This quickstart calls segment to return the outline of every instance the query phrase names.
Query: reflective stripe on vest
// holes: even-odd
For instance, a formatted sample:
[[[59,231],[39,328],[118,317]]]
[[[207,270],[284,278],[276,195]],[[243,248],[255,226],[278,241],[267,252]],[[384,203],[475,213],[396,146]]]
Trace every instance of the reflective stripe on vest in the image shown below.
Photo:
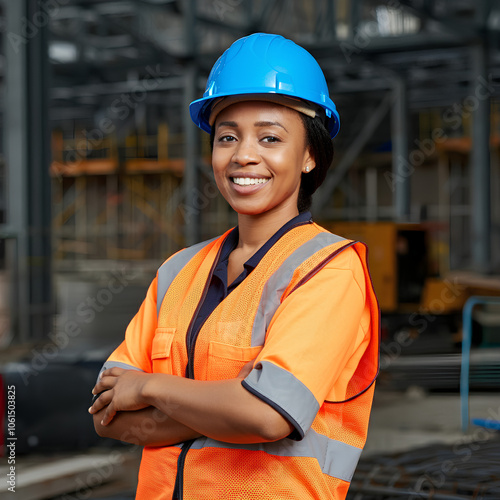
[[[319,463],[323,473],[350,483],[354,471],[359,460],[362,450],[337,440],[333,440],[310,429],[302,440],[298,442],[287,438],[275,442],[248,444],[235,444],[218,441],[208,438],[198,438],[190,449],[199,449],[211,447],[229,449],[255,451],[262,451],[270,455],[285,457],[298,457],[305,456],[315,458]]]
[[[200,243],[182,250],[175,254],[162,265],[158,271],[157,292],[157,314],[159,315],[163,299],[168,289],[180,270],[203,248],[217,239],[215,238]]]

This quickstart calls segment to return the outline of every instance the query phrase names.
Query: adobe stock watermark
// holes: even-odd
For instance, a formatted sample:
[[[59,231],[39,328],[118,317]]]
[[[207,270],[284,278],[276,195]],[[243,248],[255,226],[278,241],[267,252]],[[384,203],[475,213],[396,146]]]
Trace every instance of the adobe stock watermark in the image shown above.
[[[78,337],[82,332],[82,325],[92,323],[95,319],[97,314],[102,312],[114,299],[119,294],[136,278],[136,273],[128,268],[123,268],[111,272],[107,279],[107,285],[99,289],[94,296],[89,296],[77,305],[74,319],[66,319],[62,324],[59,330],[48,335],[49,341],[42,346],[31,349],[32,358],[29,366],[22,364],[18,364],[18,370],[25,385],[28,385],[31,377],[36,377],[48,366],[49,362],[54,361],[68,346],[73,338]]]
[[[378,21],[372,20],[362,24],[362,25],[355,28],[352,40],[348,41],[342,41],[339,45],[342,52],[347,63],[351,63],[353,54],[358,54],[368,47],[374,38],[380,38],[381,35]],[[389,0],[384,7],[388,12],[395,11],[403,12],[403,8],[401,4],[398,0]],[[371,14],[377,17],[376,12],[372,9]]]
[[[416,168],[422,165],[429,157],[435,153],[437,144],[445,142],[449,137],[443,128],[437,127],[431,131],[431,138],[426,138],[421,141],[419,139],[415,139],[414,143],[417,147],[412,150],[406,158],[401,155],[397,157],[398,168],[396,173],[392,171],[386,171],[384,174],[386,181],[393,192],[398,184],[403,182],[414,173]],[[495,90],[493,86],[493,75],[489,74],[487,80],[481,76],[477,76],[474,93],[466,97],[461,104],[455,103],[447,108],[443,114],[443,120],[449,127],[453,131],[457,130],[462,126],[464,119],[470,117],[477,109],[480,102],[488,99],[493,95]]]
[[[164,413],[156,408],[152,408],[150,416],[146,416],[141,420],[139,424],[131,426],[128,430],[124,432],[120,438],[120,441],[131,444],[133,445],[132,450],[140,450],[148,442],[148,438],[152,437],[158,429],[159,425],[169,420],[179,406],[176,404],[170,404],[168,414]]]
[[[38,2],[40,8],[28,19],[25,15],[21,20],[21,28],[19,33],[9,32],[6,35],[8,41],[16,54],[18,54],[21,47],[25,45],[39,33],[40,29],[45,28],[49,23],[51,19],[59,13],[61,6],[68,4],[68,0],[46,0]]]
[[[89,153],[102,147],[105,138],[117,130],[117,123],[125,121],[141,102],[147,98],[148,93],[157,90],[163,82],[165,77],[170,76],[170,72],[166,71],[162,71],[160,63],[154,67],[150,65],[145,67],[146,76],[135,83],[129,92],[120,94],[120,96],[114,99],[106,109],[102,118],[100,118],[95,128],[89,131],[83,130],[85,137],[80,140],[75,144],[75,148],[65,154],[64,164],[70,164],[76,166],[88,157]],[[60,171],[64,169],[64,165],[56,161],[52,164],[56,174]]]
[[[403,329],[397,333],[394,340],[381,346],[380,365],[381,369],[386,369],[397,359],[401,356],[403,349],[411,346],[418,336],[422,334],[428,328],[430,323],[433,323],[437,319],[437,315],[444,312],[450,304],[456,301],[466,288],[455,277],[453,280],[447,279],[444,280],[445,287],[442,289],[439,297],[432,300],[429,304],[429,309],[420,307],[418,311],[412,313],[408,319],[408,325],[412,328]]]
[[[233,13],[236,9],[238,7],[243,4],[243,0],[213,0],[212,5],[216,14],[220,21],[223,21],[227,13]]]
[[[112,480],[116,473],[116,469],[123,466],[125,460],[122,452],[113,451],[106,457],[94,459],[93,465],[93,469],[84,475],[79,475],[75,480],[75,488],[73,494],[64,494],[60,500],[84,500],[90,498],[94,489],[103,485]]]
[[[441,462],[438,467],[432,466],[427,469],[417,480],[411,491],[410,500],[416,500],[424,498],[431,498],[443,488],[447,482],[451,481],[458,474],[460,474],[461,467],[472,459],[474,451],[480,450],[482,446],[496,435],[497,430],[480,427],[478,427],[469,435],[465,436],[454,443],[452,449],[454,457],[446,459]],[[500,408],[494,409],[490,407],[487,412],[491,420],[500,421]]]
[[[201,190],[197,188],[193,188],[186,196],[190,201],[182,203],[178,207],[185,224],[189,224],[195,221],[195,219],[200,213],[208,208],[211,201],[217,197],[219,193],[217,186],[211,182],[207,182]]]
[[[122,467],[125,462],[124,454],[117,451],[113,451],[107,457],[95,459],[93,469],[83,476],[78,476],[75,480],[75,487],[73,493],[64,495],[60,500],[83,500],[91,497],[93,490],[112,480],[116,475],[116,469]],[[126,454],[131,456],[138,452],[142,451],[143,447],[152,437],[158,429],[161,424],[168,420],[178,406],[179,405],[171,404],[168,411],[168,415],[155,408],[151,408],[150,415],[144,415],[139,425],[131,425],[129,429],[124,432],[120,438],[123,443],[127,443],[133,445],[127,448]]]

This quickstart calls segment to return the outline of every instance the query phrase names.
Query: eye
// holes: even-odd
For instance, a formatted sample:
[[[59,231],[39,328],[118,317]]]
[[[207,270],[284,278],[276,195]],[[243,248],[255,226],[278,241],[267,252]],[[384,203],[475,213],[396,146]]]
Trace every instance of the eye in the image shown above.
[[[218,142],[231,142],[236,141],[236,138],[233,136],[228,135],[224,135],[218,138]]]
[[[272,143],[281,142],[279,138],[274,136],[266,136],[261,140],[267,143]]]

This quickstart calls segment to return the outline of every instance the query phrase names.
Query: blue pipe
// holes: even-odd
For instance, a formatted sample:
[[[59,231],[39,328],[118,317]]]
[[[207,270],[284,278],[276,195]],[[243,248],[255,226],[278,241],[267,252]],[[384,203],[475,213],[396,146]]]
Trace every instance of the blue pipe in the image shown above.
[[[470,355],[472,332],[472,313],[475,306],[481,304],[500,304],[500,298],[496,297],[471,296],[465,303],[463,308],[462,315],[463,334],[462,343],[461,371],[460,382],[461,415],[462,431],[467,432],[469,425],[469,381],[470,359]]]

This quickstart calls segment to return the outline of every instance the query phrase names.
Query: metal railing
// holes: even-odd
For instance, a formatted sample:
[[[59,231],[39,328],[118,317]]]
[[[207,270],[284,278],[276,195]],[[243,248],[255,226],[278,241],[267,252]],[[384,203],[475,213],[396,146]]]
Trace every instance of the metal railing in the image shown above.
[[[462,428],[463,432],[467,432],[470,423],[469,414],[469,385],[470,363],[470,356],[472,336],[472,316],[473,310],[476,306],[489,304],[500,305],[500,297],[476,296],[472,296],[466,302],[463,308],[462,316],[463,324],[462,353],[461,365],[460,388],[461,418]],[[478,424],[497,427],[496,426],[500,427],[500,422],[489,420],[481,421],[477,420]]]

